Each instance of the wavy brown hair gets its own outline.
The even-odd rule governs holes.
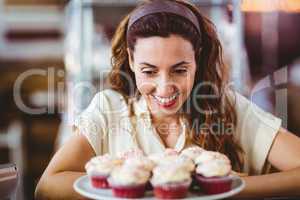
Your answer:
[[[143,17],[133,24],[127,32],[127,27],[130,16],[130,14],[124,18],[118,26],[112,41],[112,65],[113,69],[109,75],[109,80],[111,87],[121,93],[127,100],[131,97],[139,93],[135,84],[135,77],[129,66],[129,60],[127,50],[128,47],[133,53],[137,39],[154,36],[167,37],[171,34],[176,34],[191,42],[194,48],[197,67],[195,78],[195,82],[190,96],[181,108],[190,126],[190,133],[188,137],[189,141],[202,147],[208,150],[218,151],[227,155],[231,161],[234,170],[238,171],[242,171],[244,163],[243,158],[243,150],[233,136],[234,134],[237,122],[237,115],[234,106],[234,100],[228,95],[235,93],[230,93],[226,87],[228,83],[228,69],[223,61],[222,54],[222,48],[214,26],[211,21],[200,13],[197,7],[183,0],[173,0],[185,6],[194,13],[198,20],[201,31],[201,36],[191,22],[184,18],[170,13],[157,13],[149,15]],[[195,103],[192,99],[197,95],[213,95],[217,98],[200,99],[202,100]],[[216,87],[212,87],[196,87],[202,83],[210,83]],[[142,4],[145,4],[152,1],[147,0]],[[129,76],[131,81],[127,80]]]

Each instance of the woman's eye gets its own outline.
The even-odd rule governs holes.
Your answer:
[[[187,70],[185,69],[178,69],[174,71],[176,72],[174,73],[183,74],[187,72]]]
[[[147,75],[151,75],[155,74],[155,71],[143,71],[141,72]]]

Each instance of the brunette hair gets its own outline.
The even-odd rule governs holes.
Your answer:
[[[111,87],[121,93],[124,97],[128,98],[139,94],[136,86],[134,73],[130,70],[127,48],[133,53],[135,45],[138,38],[144,38],[154,36],[167,37],[173,34],[178,35],[191,42],[194,48],[197,67],[195,78],[195,82],[190,96],[184,104],[182,108],[188,121],[190,128],[189,141],[202,147],[208,150],[218,151],[227,155],[231,161],[234,170],[238,171],[242,171],[244,163],[243,156],[243,150],[233,136],[236,128],[237,120],[237,115],[234,106],[233,94],[227,86],[228,82],[228,68],[223,62],[221,45],[216,33],[215,27],[211,21],[200,13],[197,7],[186,1],[180,0],[173,0],[185,6],[194,13],[198,20],[201,32],[201,37],[195,27],[189,20],[175,14],[169,13],[157,13],[148,15],[143,17],[133,24],[127,32],[127,27],[130,16],[130,14],[124,18],[118,26],[112,41],[112,70],[109,75],[109,80]],[[193,95],[215,95],[217,98],[203,99],[195,105],[192,101]],[[211,83],[215,85],[215,88],[209,87],[196,88],[198,83]],[[222,127],[221,132],[215,129],[214,124]],[[131,92],[131,84],[135,84]],[[189,104],[192,108],[187,111]],[[127,81],[129,76],[132,82]],[[143,2],[146,4],[152,0]],[[198,112],[200,108],[203,112]]]

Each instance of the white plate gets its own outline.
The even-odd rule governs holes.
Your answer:
[[[86,175],[79,178],[74,182],[73,186],[76,192],[77,192],[83,196],[88,198],[100,200],[115,200],[120,199],[113,196],[112,191],[111,189],[99,189],[93,188],[91,184],[87,175]],[[189,192],[188,196],[184,199],[193,200],[210,200],[221,199],[229,197],[234,195],[242,191],[245,186],[245,182],[240,178],[236,176],[235,175],[232,187],[233,188],[229,191],[224,193],[213,195],[207,195],[199,193],[195,193]],[[148,191],[145,196],[144,198],[140,198],[140,199],[147,200],[154,200],[153,193],[152,191]]]

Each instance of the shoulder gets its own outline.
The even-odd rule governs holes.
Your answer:
[[[96,100],[101,100],[110,102],[114,102],[123,101],[124,99],[123,95],[117,91],[112,89],[106,89],[101,91],[97,93],[96,93],[93,99],[93,101]]]
[[[110,89],[106,89],[99,92],[95,95],[87,108],[81,113],[75,119],[74,125],[78,127],[82,132],[93,135],[92,133],[96,133],[102,130],[102,132],[106,132],[104,129],[108,127],[112,123],[117,120],[121,117],[127,114],[127,105],[122,95],[116,91]]]
[[[235,91],[231,91],[230,93],[229,91],[229,96],[232,101],[237,113],[238,118],[239,121],[243,120],[243,119],[247,121],[249,120],[253,121],[257,123],[258,122],[265,124],[266,126],[270,126],[277,129],[279,124],[281,123],[281,119],[270,113],[265,111],[253,102],[251,97],[251,95],[249,99],[241,94]]]
[[[109,112],[110,114],[113,113],[123,113],[127,111],[127,107],[128,107],[124,96],[119,92],[115,90],[111,89],[106,89],[97,93],[94,97],[91,102],[92,107],[93,107],[99,110],[103,113],[105,113]]]
[[[229,98],[232,100],[237,114],[237,125],[235,133],[235,137],[241,146],[245,154],[246,163],[245,164],[245,171],[255,174],[262,174],[264,164],[266,160],[272,144],[281,126],[281,119],[272,114],[265,111],[258,106],[251,100],[251,95],[248,100],[248,98],[244,96],[237,92],[230,92]]]

